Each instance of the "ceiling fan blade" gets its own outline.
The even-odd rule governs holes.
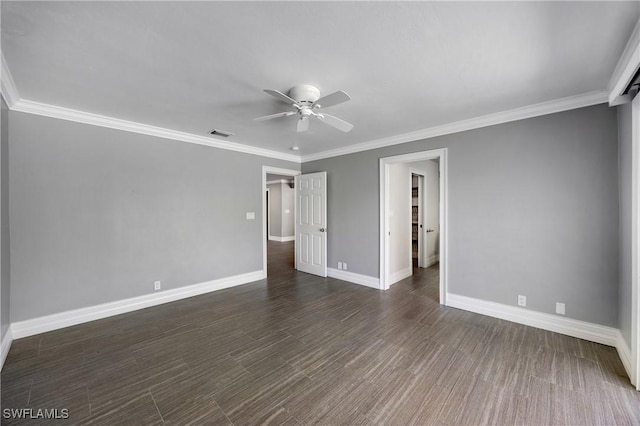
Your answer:
[[[324,123],[328,125],[344,132],[349,132],[354,126],[347,122],[334,116],[324,113],[317,115],[317,118]]]
[[[296,101],[288,96],[276,90],[268,89],[264,89],[264,92],[286,103],[293,104],[297,104],[297,101]]]
[[[324,108],[348,101],[352,98],[344,91],[338,91],[320,98],[313,104],[314,106],[318,105]]]
[[[293,112],[286,112],[278,113],[261,117],[253,119],[255,120],[253,121],[261,121],[268,120],[281,117],[288,116],[296,114],[296,112],[291,111]]]
[[[308,130],[309,126],[309,119],[307,118],[302,117],[298,120],[297,125],[297,132],[303,132]]]

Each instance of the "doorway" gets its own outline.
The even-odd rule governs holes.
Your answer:
[[[300,174],[300,171],[263,166],[262,177],[263,211],[263,269],[265,278],[268,274],[268,264],[267,259],[268,255],[290,257],[289,252],[294,253],[294,263],[286,262],[279,264],[295,269],[295,219],[296,207],[294,183],[294,177]]]
[[[447,256],[447,149],[445,148],[379,159],[380,161],[380,289],[387,290],[394,283],[413,274],[413,248],[416,248],[416,262],[421,269],[439,262],[439,302],[446,305],[448,267]],[[413,176],[416,176],[416,210],[413,205]],[[415,246],[413,241],[414,221],[418,224]],[[412,216],[415,210],[416,217]]]
[[[424,243],[426,230],[424,226],[425,218],[425,196],[424,192],[425,184],[425,173],[411,168],[411,255],[411,264],[415,274],[415,269],[425,267],[424,256],[425,245]]]

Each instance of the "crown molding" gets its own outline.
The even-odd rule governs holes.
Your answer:
[[[421,140],[504,123],[526,119],[599,104],[607,102],[607,91],[594,91],[578,95],[563,98],[505,111],[424,129],[395,136],[378,139],[367,142],[303,156],[302,163],[343,155]]]
[[[587,93],[532,105],[524,107],[442,125],[403,134],[303,156],[299,156],[255,147],[235,142],[222,141],[202,136],[115,118],[66,108],[22,99],[16,100],[10,108],[16,111],[131,132],[207,146],[298,163],[302,163],[327,158],[405,143],[520,120],[608,102],[607,91],[595,91]],[[3,81],[3,97],[4,95],[4,79]]]
[[[12,108],[20,99],[18,91],[10,71],[6,62],[3,54],[0,54],[1,58],[0,78],[1,82],[0,86],[1,90],[1,94],[9,108]]]
[[[235,142],[228,142],[193,134],[144,124],[86,112],[66,108],[32,101],[20,99],[12,106],[11,110],[32,114],[92,125],[147,135],[168,139],[201,145],[266,157],[299,163],[302,161],[299,156],[255,147]]]
[[[622,94],[633,77],[640,64],[640,19],[636,25],[617,63],[608,85],[607,88],[609,92],[609,104],[613,106],[626,102]]]
[[[317,153],[301,156],[264,149],[237,142],[229,142],[184,132],[144,124],[37,102],[21,99],[3,55],[1,55],[1,83],[2,95],[11,110],[141,134],[239,152],[298,163],[302,163],[416,141],[509,122],[605,103],[610,99],[606,91],[595,91],[469,119],[384,138]],[[640,41],[640,21],[626,47],[633,46],[633,40]],[[640,46],[636,46],[633,58],[640,55]],[[617,68],[622,66],[622,57]]]
[[[0,54],[1,60],[0,78],[1,82],[1,94],[8,106],[11,110],[86,124],[109,128],[152,136],[202,145],[249,154],[299,163],[301,162],[300,156],[251,146],[236,142],[228,142],[193,134],[144,124],[115,118],[42,103],[21,99],[3,54]]]

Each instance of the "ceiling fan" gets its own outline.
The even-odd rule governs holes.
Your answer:
[[[295,111],[282,112],[253,119],[256,121],[261,121],[290,116],[294,115],[298,115],[297,128],[297,132],[303,132],[308,130],[310,117],[314,117],[328,125],[344,132],[349,132],[353,127],[353,125],[343,120],[331,115],[319,112],[320,108],[325,108],[351,100],[348,94],[343,91],[338,91],[322,97],[320,97],[320,91],[317,87],[305,84],[293,86],[289,91],[287,96],[278,90],[265,89],[264,92],[278,99],[295,107]]]

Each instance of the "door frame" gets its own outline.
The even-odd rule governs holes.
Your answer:
[[[448,172],[447,148],[428,150],[407,154],[380,158],[379,182],[380,190],[380,217],[379,226],[380,262],[380,290],[389,290],[389,240],[388,236],[389,222],[389,164],[403,163],[438,159],[440,164],[440,177],[439,181],[440,191],[439,195],[440,227],[439,252],[440,256],[439,285],[439,302],[443,305],[447,305],[448,251]]]
[[[289,176],[296,176],[301,174],[301,170],[286,169],[262,165],[262,184],[261,188],[262,208],[262,229],[263,251],[263,277],[267,277],[267,216],[266,206],[267,174],[275,174]],[[294,216],[297,211],[297,197],[294,197]],[[294,257],[296,254],[296,243],[294,239]],[[294,268],[296,263],[294,258]],[[295,227],[293,232],[296,232]]]
[[[632,176],[631,183],[632,195],[631,199],[632,209],[631,220],[632,218],[632,245],[631,249],[632,263],[631,286],[632,284],[632,300],[631,307],[632,311],[631,328],[631,370],[630,375],[631,383],[635,386],[636,390],[640,390],[640,95],[637,95],[633,100],[631,105],[632,125],[631,133],[632,137]]]

